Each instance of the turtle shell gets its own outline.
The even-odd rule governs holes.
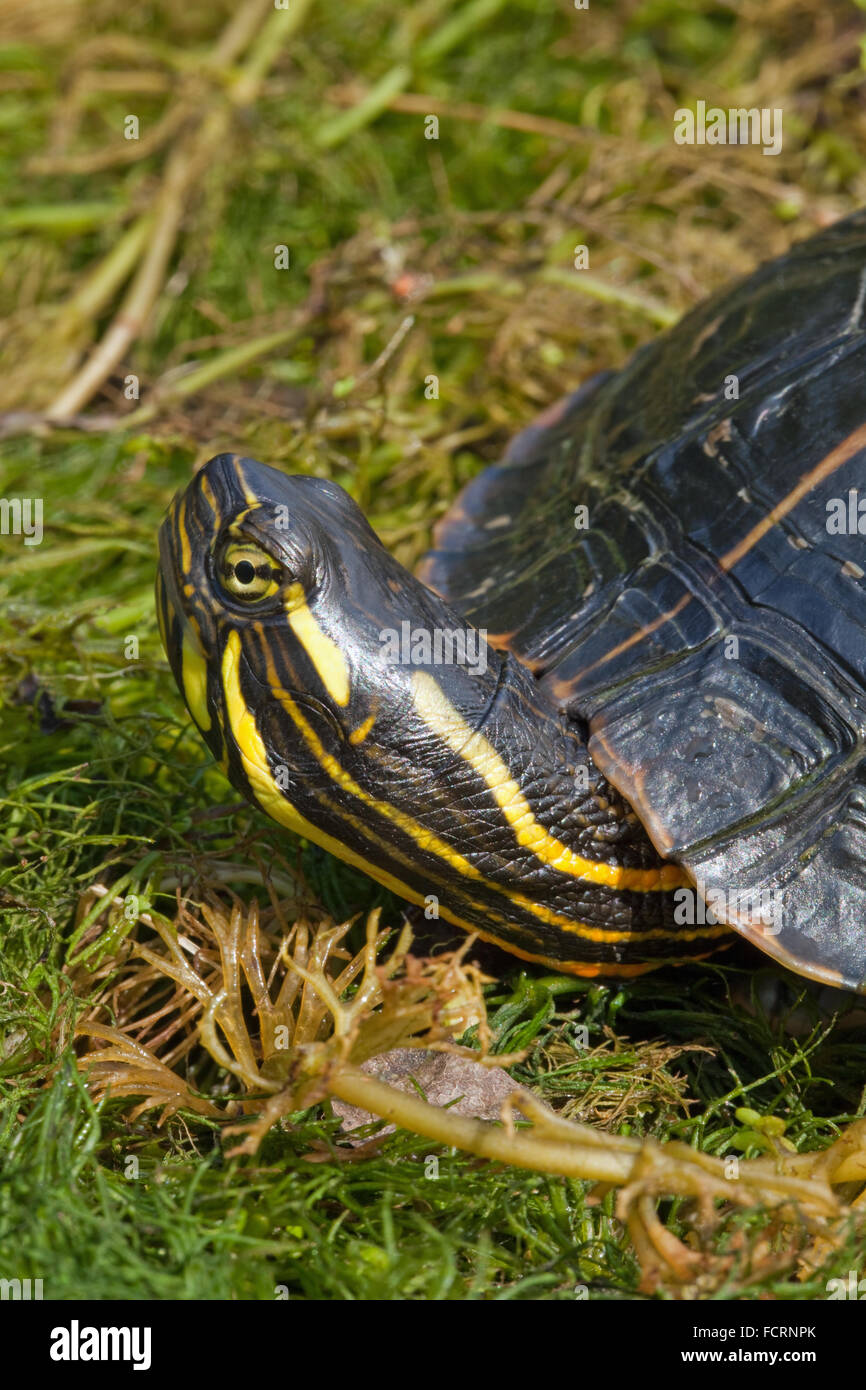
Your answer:
[[[420,576],[467,618],[530,667],[551,702],[589,724],[591,757],[636,810],[659,852],[685,867],[718,915],[798,972],[853,989],[866,982],[866,240],[866,211],[832,226],[698,307],[616,373],[595,378],[516,439],[502,462],[474,478],[440,525]]]

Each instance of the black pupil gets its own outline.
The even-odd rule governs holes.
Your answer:
[[[235,576],[238,582],[243,585],[250,585],[256,576],[256,572],[252,563],[247,560],[240,560],[235,567]]]

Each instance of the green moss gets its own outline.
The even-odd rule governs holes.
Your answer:
[[[83,894],[95,883],[158,903],[177,856],[250,867],[275,858],[338,918],[381,901],[395,924],[400,904],[314,848],[302,847],[238,804],[189,725],[159,647],[151,595],[159,517],[196,462],[228,447],[334,479],[351,489],[400,560],[413,564],[454,493],[542,406],[595,370],[620,363],[658,328],[617,286],[670,314],[860,199],[861,121],[851,95],[859,57],[848,6],[836,0],[812,14],[795,4],[744,18],[711,0],[572,7],[534,0],[484,5],[357,0],[349,27],[338,7],[318,7],[280,55],[260,96],[198,183],[157,308],[92,413],[125,417],[124,374],[140,376],[142,407],[159,381],[166,405],[132,427],[11,434],[0,445],[0,497],[42,496],[46,537],[38,547],[0,536],[2,814],[0,818],[0,1264],[8,1275],[44,1277],[46,1298],[272,1298],[280,1285],[294,1298],[572,1298],[583,1284],[598,1298],[635,1297],[639,1271],[609,1199],[588,1207],[582,1185],[493,1168],[442,1152],[436,1181],[426,1176],[423,1146],[409,1135],[387,1138],[377,1159],[309,1164],[301,1155],[335,1130],[327,1114],[302,1115],[293,1133],[272,1133],[258,1161],[225,1161],[218,1132],[200,1119],[158,1128],[153,1113],[133,1123],[123,1102],[94,1109],[75,1071],[68,1039],[88,990],[63,972],[72,951],[91,972],[126,930],[120,916],[108,941],[90,938]],[[519,1077],[571,1112],[635,1133],[682,1138],[715,1154],[756,1152],[771,1117],[799,1149],[823,1146],[863,1107],[861,1035],[816,1018],[796,1042],[748,990],[774,972],[746,954],[735,966],[676,971],[612,988],[550,977],[498,956],[489,1005],[501,1050],[531,1047]],[[1,379],[17,412],[48,401],[73,369],[53,316],[153,197],[166,153],[91,173],[33,171],[70,96],[60,74],[87,29],[62,40],[50,31],[11,37],[0,62],[18,81],[0,99]],[[139,46],[116,66],[166,74],[168,96],[217,36],[213,7],[197,0],[171,12],[102,4],[106,28]],[[702,100],[751,105],[770,57],[775,81],[768,103],[785,109],[786,147],[773,161],[752,150],[722,150],[717,162],[672,142],[673,110]],[[69,153],[103,149],[130,108],[152,129],[167,94],[119,95],[90,83]],[[171,394],[184,372],[291,323],[315,284],[319,298],[291,341],[193,395]],[[331,88],[382,82],[428,98],[440,139],[424,139],[425,112],[392,110],[347,119]],[[854,1259],[844,1247],[813,1281],[739,1283],[736,1263],[721,1297],[814,1297]],[[592,272],[613,288],[607,304],[543,280],[543,270],[567,270],[575,243],[589,244]],[[416,323],[380,379],[367,371],[410,312]],[[718,1244],[758,1235],[767,1220],[760,1211],[731,1218]],[[73,338],[81,353],[109,322],[117,294]],[[400,297],[407,282],[436,284],[428,298]],[[540,118],[534,129],[513,129],[507,111]],[[290,270],[274,271],[275,245],[290,247]],[[677,1234],[686,1229],[674,1202],[662,1214]],[[567,139],[542,123],[547,119],[575,126]],[[423,392],[429,374],[439,376],[438,400]],[[81,59],[94,72],[113,60]]]

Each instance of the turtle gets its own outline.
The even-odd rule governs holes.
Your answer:
[[[866,210],[828,226],[697,306],[618,369],[592,377],[515,437],[502,459],[477,473],[433,530],[433,547],[413,575],[388,552],[348,493],[332,481],[221,452],[201,468],[172,502],[161,529],[156,603],[165,651],[195,724],[236,788],[278,822],[354,865],[424,911],[558,972],[602,980],[708,957],[742,937],[799,975],[855,992],[866,987]]]

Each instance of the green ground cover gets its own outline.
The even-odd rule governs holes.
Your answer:
[[[272,1298],[277,1284],[297,1298],[574,1299],[576,1285],[603,1299],[642,1297],[638,1262],[611,1195],[587,1205],[587,1184],[490,1165],[443,1150],[438,1182],[426,1181],[418,1141],[401,1131],[359,1162],[308,1162],[311,1145],[324,1153],[338,1122],[320,1106],[268,1137],[257,1158],[226,1158],[218,1124],[182,1113],[158,1128],[158,1110],[132,1118],[129,1100],[92,1101],[76,1066],[73,1027],[105,987],[105,971],[135,925],[118,916],[89,933],[94,884],[167,912],[178,865],[200,867],[254,895],[266,860],[338,920],[376,905],[397,926],[402,905],[314,847],[297,844],[237,801],[191,728],[160,648],[152,599],[156,531],[166,504],[197,463],[226,447],[347,486],[398,558],[411,566],[455,493],[538,410],[597,368],[615,366],[709,291],[866,200],[861,15],[841,0],[726,4],[703,0],[620,0],[578,12],[568,0],[357,0],[352,9],[313,3],[282,12],[262,3],[59,4],[46,11],[2,0],[0,14],[0,498],[43,498],[42,544],[0,535],[0,758],[3,778],[0,852],[0,1274],[45,1279],[46,1296],[64,1298]],[[821,1148],[864,1111],[863,1034],[785,987],[804,1024],[796,1039],[761,1003],[774,968],[745,952],[728,965],[678,970],[615,986],[560,979],[497,954],[487,1002],[497,1050],[530,1049],[515,1074],[558,1108],[618,1132],[684,1140],[714,1155],[760,1153],[762,1132],[736,1110],[778,1117],[795,1147]],[[722,1263],[703,1296],[824,1298],[827,1279],[851,1269],[856,1238],[841,1238],[813,1278],[750,1257],[771,1219],[760,1208],[726,1218],[713,1236]],[[698,102],[783,109],[783,152],[678,146],[672,138],[675,109]],[[114,332],[127,336],[94,385],[85,374]],[[671,1232],[687,1230],[680,1203],[660,1209]],[[574,275],[577,244],[589,247],[590,273]],[[130,114],[139,118],[139,141],[122,139]],[[590,1048],[575,1047],[577,1027],[588,1027]],[[198,1081],[220,1084],[204,1062]]]

